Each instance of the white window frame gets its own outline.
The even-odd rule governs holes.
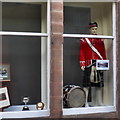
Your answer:
[[[113,92],[113,99],[114,101],[113,106],[103,106],[97,107],[99,106],[95,107],[90,107],[74,108],[63,108],[63,115],[69,115],[86,114],[101,113],[115,112],[116,110],[116,5],[115,0],[103,0],[99,2],[112,2],[112,24],[113,22],[112,30],[112,34],[113,32],[112,36],[99,35],[95,36],[97,35],[91,35],[75,34],[63,34],[64,39],[65,38],[69,37],[70,38],[87,38],[85,37],[92,38],[105,38],[109,40],[110,39],[114,40],[113,41],[113,64],[114,62],[113,67],[113,85],[114,83],[113,87],[114,85]],[[95,0],[89,0],[91,1],[87,0],[87,1],[78,0],[78,2],[98,2]]]
[[[47,2],[47,31],[46,33],[42,33],[26,32],[14,32],[4,31],[0,31],[0,36],[8,35],[11,36],[26,36],[41,37],[46,37],[47,39],[47,81],[46,85],[47,83],[47,91],[45,90],[46,88],[46,87],[43,87],[42,85],[46,83],[41,83],[41,89],[42,93],[41,92],[42,97],[44,97],[47,98],[46,105],[47,103],[47,109],[43,110],[26,111],[16,111],[12,112],[14,111],[4,112],[0,112],[0,119],[15,118],[26,118],[45,117],[50,116],[50,0],[43,1],[37,0],[19,0],[21,1],[13,0],[2,0],[2,2],[28,2],[26,3],[33,2]],[[48,92],[47,93],[46,97],[44,96],[46,95],[43,95],[44,90],[46,91],[44,92]],[[15,105],[14,107],[13,105],[13,110],[16,107]],[[35,107],[32,105],[30,105],[30,107]],[[22,106],[17,106],[18,107],[24,107]],[[45,98],[43,98],[41,98],[43,99]]]

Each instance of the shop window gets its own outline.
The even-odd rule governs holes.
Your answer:
[[[5,103],[0,106],[2,110],[0,113],[1,118],[23,118],[38,117],[49,116],[49,94],[48,96],[49,90],[49,68],[50,64],[49,59],[49,44],[50,40],[49,33],[49,23],[46,18],[50,15],[49,5],[49,0],[46,2],[37,3],[33,2],[20,2],[16,1],[12,2],[1,2],[2,17],[1,15],[2,20],[1,43],[2,43],[1,48],[2,53],[1,58],[2,63],[0,67],[2,72],[0,78],[2,85],[0,89],[1,99],[0,104]],[[3,90],[7,90],[4,93]]]
[[[63,115],[86,114],[93,113],[108,112],[112,112],[116,110],[116,92],[115,94],[116,88],[116,71],[115,67],[116,63],[116,51],[115,44],[116,46],[115,17],[115,3],[109,2],[100,2],[94,3],[96,2],[86,3],[83,2],[79,3],[73,3],[67,2],[65,3],[64,4],[64,33],[63,58],[64,56],[63,63]],[[85,63],[85,67],[84,71],[82,68],[81,70],[80,62],[85,62],[81,60],[81,57],[83,53],[81,53],[81,49],[83,49],[82,43],[81,41],[85,42],[84,46],[84,50],[89,50],[86,48],[90,46],[90,50],[94,52],[93,53],[98,55],[99,57],[100,58],[96,58],[92,55],[94,54],[88,53],[91,51],[86,51],[86,53],[91,54],[92,56],[90,56],[96,60],[102,60],[102,63],[106,64],[110,67],[108,68],[103,68],[100,70],[94,71],[95,74],[92,74],[92,66],[87,65],[89,63]],[[98,54],[98,53],[94,51],[87,41],[86,38],[90,40],[96,39],[102,41],[105,48],[106,59],[105,57],[104,59],[103,50],[102,53],[102,59]],[[92,79],[91,74],[94,76],[93,80],[98,80],[99,77],[94,75],[101,75],[100,79],[104,80],[103,81],[102,85],[98,87],[99,86],[96,87],[97,84],[93,85],[90,81]],[[97,27],[97,35],[95,34],[90,34],[90,31],[91,27]],[[90,26],[90,24],[88,24],[93,22],[96,22],[98,26]],[[84,83],[86,78],[85,79],[86,76],[88,81],[89,80],[87,87]],[[96,64],[98,63],[95,62],[95,70],[96,70],[98,64],[100,65],[101,63]],[[101,48],[103,47],[100,42],[99,44]],[[89,74],[85,69],[89,69]],[[86,60],[89,55],[88,56],[84,56]],[[103,60],[108,60],[106,61],[103,62]],[[100,72],[102,73],[98,73],[98,71]],[[94,47],[93,43],[92,44]],[[88,46],[85,45],[87,44]],[[94,78],[96,77],[97,79]],[[84,52],[85,55],[85,51]]]

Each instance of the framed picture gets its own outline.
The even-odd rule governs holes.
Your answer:
[[[8,64],[0,64],[0,81],[10,81],[10,65]]]
[[[0,108],[3,108],[11,105],[10,104],[8,93],[7,87],[2,87],[4,88],[0,88]]]
[[[109,70],[109,60],[97,60],[96,63],[96,69],[99,70]]]

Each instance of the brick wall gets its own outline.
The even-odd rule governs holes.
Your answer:
[[[51,2],[51,71],[50,76],[51,74],[50,85],[50,107],[51,111],[50,113],[50,117],[55,118],[60,118],[62,115],[62,87],[63,81],[62,83],[63,73],[63,67],[62,69],[63,63],[63,59],[62,55],[63,47],[63,35],[62,37],[63,31],[63,1],[61,0],[58,1],[60,2]]]
[[[119,120],[120,118],[120,61],[119,63],[120,59],[120,54],[119,56],[120,52],[120,2],[118,2],[117,5],[117,11],[116,9],[117,13],[116,16],[117,14],[117,24],[116,22],[117,26],[117,45],[116,43],[117,51],[117,57],[118,55],[117,60],[117,96],[116,94],[117,99],[116,104],[117,102],[117,113]]]

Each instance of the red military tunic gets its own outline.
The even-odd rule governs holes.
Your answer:
[[[85,39],[86,38],[84,38],[80,40],[80,56],[79,61],[80,59],[80,64],[81,68],[83,66],[89,66],[91,63],[92,59],[96,59],[94,60],[98,59],[99,61],[100,57],[97,55],[98,54],[94,52]],[[94,47],[96,48],[103,58],[104,59],[106,59],[106,55],[105,48],[104,44],[103,39],[97,38],[89,38],[89,40]]]

